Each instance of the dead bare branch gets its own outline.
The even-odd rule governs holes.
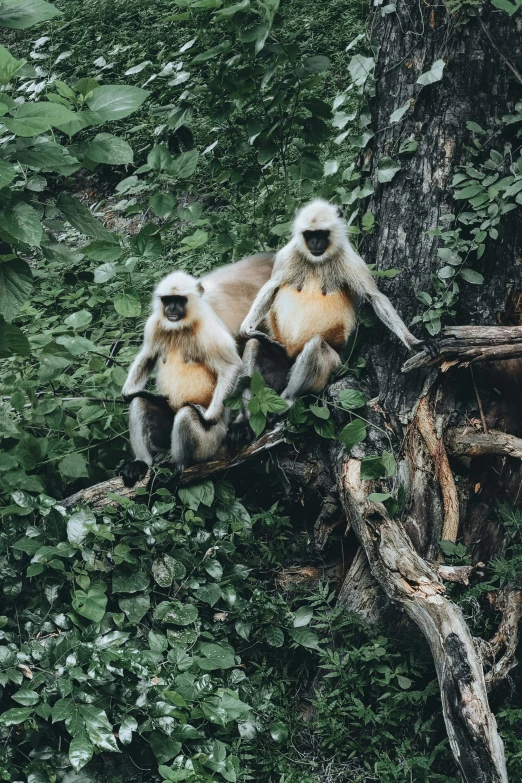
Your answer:
[[[519,640],[519,624],[522,617],[522,591],[507,587],[495,594],[492,602],[495,608],[502,613],[502,619],[496,634],[489,642],[485,642],[482,647],[483,651],[487,657],[495,661],[485,678],[488,691],[501,681],[506,678],[512,668],[519,664],[515,656]],[[503,649],[504,651],[501,657],[496,660]]]
[[[456,456],[478,457],[488,455],[498,455],[509,456],[522,459],[522,439],[501,431],[490,430],[487,434],[467,427],[449,431],[446,437],[446,443],[451,452]]]
[[[483,575],[481,569],[485,568],[485,563],[479,562],[475,565],[457,566],[450,566],[442,564],[436,566],[439,577],[444,581],[469,585],[469,579],[474,574]]]
[[[276,425],[274,429],[262,435],[259,439],[243,448],[234,458],[225,457],[211,462],[204,463],[188,468],[181,477],[180,486],[185,486],[194,482],[201,481],[210,476],[236,466],[255,456],[284,442],[284,422]],[[109,497],[109,493],[115,494],[121,497],[131,499],[135,497],[137,487],[145,487],[148,483],[150,470],[149,475],[142,481],[132,488],[125,487],[121,478],[116,477],[84,489],[62,500],[61,505],[68,509],[77,505],[91,505],[95,511],[107,505],[114,505],[115,501]]]
[[[460,608],[445,596],[445,589],[436,571],[417,554],[403,528],[397,521],[389,519],[383,506],[369,503],[367,497],[371,482],[360,481],[360,462],[352,458],[340,457],[337,464],[337,475],[340,497],[346,514],[366,554],[372,573],[391,600],[399,604],[423,632],[432,650],[441,692],[444,717],[451,747],[464,779],[468,783],[508,783],[503,744],[498,732],[495,719],[489,707],[482,664]],[[357,472],[359,476],[358,487],[356,480]]]
[[[402,372],[407,372],[424,367],[437,366],[444,372],[454,366],[467,365],[482,361],[496,361],[502,359],[522,357],[522,327],[513,326],[509,327],[497,326],[480,327],[475,326],[446,327],[442,332],[442,336],[438,343],[440,352],[438,356],[433,358],[423,351],[409,358],[402,367]]]

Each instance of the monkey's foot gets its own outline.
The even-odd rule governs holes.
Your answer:
[[[132,487],[139,481],[145,478],[148,470],[148,466],[144,461],[138,460],[133,461],[125,464],[121,471],[121,475],[124,485],[128,487]]]
[[[424,340],[420,346],[426,353],[428,353],[431,358],[436,358],[440,352],[439,347],[436,340],[428,339]]]
[[[228,449],[231,454],[235,454],[242,448],[254,440],[254,433],[246,416],[240,415],[232,424],[229,428],[227,435],[227,439]]]
[[[153,472],[149,480],[147,487],[148,491],[152,491],[161,488],[169,489],[172,493],[176,489],[180,481],[183,472],[183,468],[173,463],[166,461],[160,463],[156,467],[163,469],[161,472]]]

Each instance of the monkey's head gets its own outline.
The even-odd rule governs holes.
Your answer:
[[[321,263],[327,261],[339,248],[346,240],[346,233],[345,224],[340,211],[337,207],[324,200],[316,199],[299,210],[293,223],[292,236],[299,250],[311,261],[315,263]]]
[[[188,328],[197,320],[201,306],[201,296],[203,289],[202,284],[190,275],[183,272],[173,272],[161,280],[156,287],[153,296],[153,307],[163,327],[168,330],[172,330]]]

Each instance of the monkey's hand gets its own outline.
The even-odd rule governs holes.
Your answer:
[[[189,402],[186,406],[193,409],[197,414],[202,425],[207,428],[217,423],[224,410],[224,406],[222,406],[220,411],[213,410],[209,407],[207,410],[201,405]]]
[[[241,337],[248,339],[256,339],[262,343],[270,345],[274,345],[279,347],[285,350],[285,346],[281,343],[275,340],[265,333],[259,330],[253,329],[249,329],[241,332]]]
[[[419,351],[424,350],[432,359],[437,357],[440,352],[438,344],[434,339],[429,338],[422,340],[416,338],[410,342],[409,346],[411,351]]]

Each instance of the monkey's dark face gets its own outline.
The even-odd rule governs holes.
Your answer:
[[[169,296],[162,296],[161,299],[164,311],[164,315],[170,322],[178,322],[183,320],[186,316],[187,301],[188,301],[186,296],[176,295],[171,295]]]
[[[316,257],[322,256],[326,251],[330,244],[330,230],[305,230],[302,234],[308,249],[313,256]]]

